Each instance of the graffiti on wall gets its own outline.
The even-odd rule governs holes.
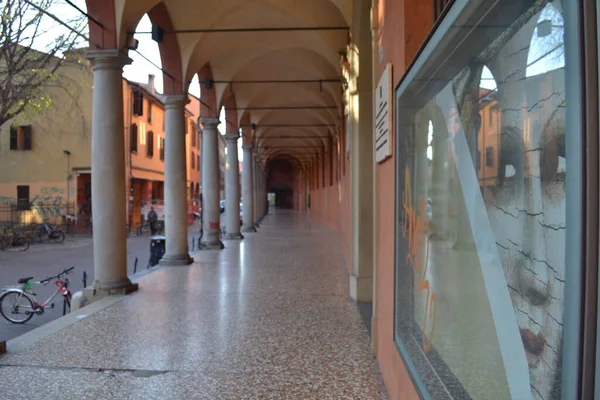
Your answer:
[[[50,218],[62,216],[66,211],[66,207],[67,203],[65,199],[65,191],[63,188],[53,187],[43,187],[38,194],[35,195],[30,201],[30,208],[36,212],[41,218]]]

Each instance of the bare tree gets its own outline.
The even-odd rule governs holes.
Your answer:
[[[74,61],[64,56],[80,43],[87,21],[81,14],[65,20],[51,12],[66,4],[57,0],[5,0],[0,3],[0,127],[20,114],[37,113],[49,107],[52,99],[46,88],[56,82],[60,81],[57,70],[65,63]]]

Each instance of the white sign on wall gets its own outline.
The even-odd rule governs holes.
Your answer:
[[[376,89],[375,98],[375,110],[376,114],[374,131],[375,131],[376,162],[381,162],[391,156],[391,135],[390,128],[392,125],[392,115],[391,111],[392,99],[392,93],[391,89],[392,83],[392,66],[389,62],[382,74]]]

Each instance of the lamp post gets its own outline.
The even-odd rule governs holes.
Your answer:
[[[67,188],[67,200],[66,204],[67,212],[67,216],[69,213],[70,193],[70,183],[71,177],[70,158],[71,152],[68,150],[63,150],[63,152],[67,157],[67,174],[66,178]]]

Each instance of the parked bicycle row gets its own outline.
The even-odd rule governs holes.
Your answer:
[[[23,228],[13,227],[12,228],[2,227],[0,234],[0,250],[5,251],[9,250],[18,251],[25,251],[34,243],[63,243],[66,237],[64,231],[55,225],[51,225],[45,220],[42,224],[32,227]]]

